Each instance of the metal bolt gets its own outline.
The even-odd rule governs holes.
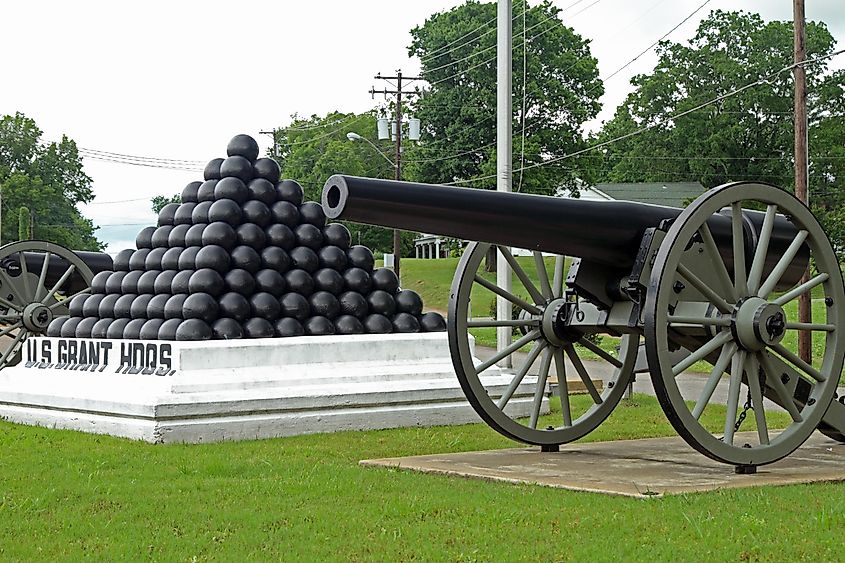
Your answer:
[[[789,377],[785,372],[783,375],[782,373],[781,380],[783,384],[784,384],[788,383],[789,379]]]
[[[833,298],[831,297],[826,297],[825,300],[825,304],[828,308],[829,307],[833,306],[834,302]]]
[[[685,289],[685,285],[681,282],[680,281],[676,281],[673,285],[673,291],[677,294],[678,294]]]
[[[607,387],[609,388],[613,388],[614,384],[615,383],[611,381],[607,383]]]
[[[809,398],[806,405],[811,406],[816,403],[816,399],[814,398]]]

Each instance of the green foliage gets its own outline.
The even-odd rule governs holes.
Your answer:
[[[414,115],[422,120],[424,141],[408,149],[408,177],[426,182],[443,183],[495,175],[496,103],[496,32],[490,21],[496,18],[496,4],[472,0],[446,12],[433,14],[423,25],[413,29],[409,54],[421,58],[423,74],[432,86],[414,103]],[[521,130],[526,126],[525,165],[540,162],[544,155],[567,153],[584,147],[581,124],[595,117],[600,108],[598,100],[604,90],[598,75],[597,63],[590,53],[589,42],[558,20],[559,9],[546,0],[528,8],[524,18],[527,42],[522,42],[524,1],[518,0],[514,3],[513,48],[514,88],[514,168],[520,168]],[[560,187],[576,189],[584,172],[538,167],[514,175],[514,191],[550,194]],[[495,180],[487,179],[469,184],[475,187],[493,187]],[[470,40],[460,38],[478,28],[492,31],[473,34]],[[524,57],[526,84],[522,82]]]
[[[31,223],[31,212],[27,207],[23,206],[19,208],[18,221],[18,240],[28,240],[32,238]]]
[[[75,142],[64,136],[60,142],[45,144],[41,141],[42,133],[34,121],[17,112],[14,116],[7,115],[0,118],[0,187],[3,209],[10,212],[3,213],[2,240],[6,242],[18,239],[19,231],[19,219],[13,211],[25,206],[29,208],[34,221],[30,232],[32,237],[57,243],[72,249],[85,250],[100,250],[105,247],[95,236],[94,224],[77,210],[76,204],[90,202],[93,198],[90,178],[85,174]]]
[[[601,152],[578,160],[590,163],[603,180],[617,182],[698,180],[707,188],[733,181],[756,180],[791,189],[794,184],[793,151],[793,82],[790,72],[779,73],[766,84],[752,88],[673,121],[668,117],[772,74],[793,62],[793,23],[780,21],[765,22],[755,13],[714,11],[702,22],[689,44],[662,42],[656,51],[660,59],[652,73],[636,76],[632,81],[635,88],[601,132],[599,140],[608,140],[629,134],[653,123],[668,123],[606,146]],[[840,248],[845,242],[841,219],[845,193],[844,126],[842,116],[845,112],[845,71],[826,72],[827,64],[823,62],[807,66],[811,164],[810,173],[811,201]],[[823,22],[808,22],[806,33],[807,58],[830,54],[836,43]]]
[[[154,196],[151,200],[151,204],[152,210],[157,216],[163,207],[171,203],[181,203],[181,194],[175,194],[169,197],[161,195]]]

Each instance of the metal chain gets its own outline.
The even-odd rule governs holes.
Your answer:
[[[741,413],[740,413],[734,426],[734,432],[737,432],[747,416],[748,410],[754,410],[752,405],[751,392],[749,387],[745,404]]]

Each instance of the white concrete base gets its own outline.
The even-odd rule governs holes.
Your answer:
[[[262,438],[333,431],[458,424],[480,421],[463,394],[453,370],[445,333],[429,333],[197,342],[154,342],[84,339],[32,338],[25,344],[23,361],[17,366],[0,371],[0,417],[14,422],[120,436],[152,442],[206,442]],[[528,416],[537,379],[528,376],[509,404],[516,414]],[[489,370],[493,393],[504,389],[511,380],[508,375]]]

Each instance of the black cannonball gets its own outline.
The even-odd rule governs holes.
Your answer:
[[[133,301],[130,307],[130,317],[134,319],[147,319],[147,308],[150,302],[155,296],[148,294],[144,294],[142,295],[138,295]]]
[[[420,332],[420,323],[416,317],[408,313],[397,313],[392,319],[393,331],[397,333],[413,333]]]
[[[323,268],[316,271],[313,275],[316,289],[328,292],[337,295],[343,291],[344,287],[344,279],[338,271],[328,268]]]
[[[147,305],[146,316],[149,319],[165,319],[165,307],[172,295],[166,294],[159,294],[153,296],[149,301]]]
[[[330,335],[335,334],[335,327],[331,320],[325,317],[319,316],[315,316],[310,318],[303,323],[303,327],[306,335]]]
[[[234,269],[224,275],[224,279],[227,291],[233,291],[247,296],[252,294],[256,289],[256,281],[252,274],[242,269]]]
[[[283,294],[279,300],[281,308],[281,314],[286,317],[290,317],[302,321],[308,318],[311,310],[309,301],[306,297],[298,293],[290,292]]]
[[[181,271],[186,270],[191,270],[196,268],[196,258],[203,246],[191,246],[184,249],[180,252],[178,260],[177,269]]]
[[[175,224],[175,216],[176,212],[181,205],[177,203],[168,203],[162,207],[158,214],[157,226],[171,226]]]
[[[184,319],[201,319],[208,323],[212,322],[218,317],[219,309],[218,303],[214,297],[206,293],[195,293],[188,296],[183,303],[182,314]]]
[[[264,230],[260,227],[252,223],[244,223],[236,228],[237,244],[248,246],[259,251],[264,248],[266,237]]]
[[[267,227],[272,222],[273,218],[269,207],[264,203],[257,200],[250,200],[242,205],[242,211],[243,221],[253,223],[263,228]]]
[[[190,227],[185,236],[185,247],[198,246],[202,246],[202,236],[207,225],[206,223],[197,223]]]
[[[351,244],[351,235],[347,227],[340,223],[330,223],[332,224],[327,224],[323,230],[323,235],[326,243],[340,248],[345,251],[349,249]]]
[[[168,249],[185,246],[186,236],[191,226],[189,225],[180,225],[174,226],[174,227],[170,232],[167,243]]]
[[[196,203],[182,203],[176,211],[174,219],[174,225],[193,225],[193,211],[198,204]]]
[[[112,271],[103,271],[96,274],[93,278],[91,284],[91,292],[94,294],[106,294],[106,283],[108,279],[112,274]]]
[[[289,253],[289,256],[291,263],[290,267],[296,269],[302,269],[310,273],[315,272],[319,267],[319,258],[316,252],[310,248],[302,246],[294,247]]]
[[[294,269],[284,273],[284,279],[288,289],[288,291],[300,294],[307,297],[313,293],[314,289],[314,283],[310,274],[304,270],[300,269]]]
[[[237,245],[237,236],[233,227],[227,223],[219,221],[207,225],[202,234],[202,246],[213,245],[217,245],[229,251]]]
[[[215,297],[224,293],[225,289],[225,283],[221,274],[216,270],[209,268],[199,268],[190,276],[188,284],[188,291],[190,294],[199,293],[206,293]]]
[[[247,298],[240,294],[235,292],[229,292],[224,294],[218,299],[219,313],[221,317],[228,317],[236,320],[242,323],[250,317],[251,307],[250,303]]]
[[[318,251],[323,245],[323,235],[321,229],[312,224],[304,223],[294,228],[294,232],[298,246],[304,246]]]
[[[260,270],[254,274],[255,285],[257,290],[269,293],[277,297],[283,294],[287,288],[286,280],[281,273],[273,269],[266,268]]]
[[[135,294],[122,294],[114,304],[114,318],[131,318],[131,305],[138,296]]]
[[[99,319],[95,317],[86,317],[81,320],[77,325],[75,331],[75,337],[80,338],[90,338],[92,330],[95,325]]]
[[[213,339],[222,340],[229,340],[240,339],[244,337],[243,329],[241,325],[237,320],[230,318],[220,318],[211,325]]]
[[[169,235],[174,227],[170,225],[164,225],[156,228],[151,238],[151,248],[167,248],[169,243]]]
[[[171,285],[171,289],[170,293],[174,295],[181,294],[187,294],[189,289],[189,281],[195,270],[180,270],[173,278]]]
[[[300,222],[311,224],[317,227],[321,230],[326,226],[326,217],[321,204],[316,202],[309,201],[301,204],[299,208],[300,216]]]
[[[369,315],[364,319],[363,323],[366,333],[373,334],[385,334],[393,332],[393,324],[389,318],[380,314],[375,313]]]
[[[181,194],[181,201],[184,203],[194,203],[198,202],[197,195],[198,197],[198,190],[202,183],[203,182],[197,181],[193,181],[186,185]]]
[[[220,168],[223,162],[224,158],[216,158],[208,162],[204,170],[204,180],[219,180],[221,177],[220,172]]]
[[[100,318],[114,318],[114,307],[117,301],[122,296],[119,294],[108,294],[100,301],[96,317],[97,316]]]
[[[259,148],[257,142],[251,136],[244,134],[238,134],[231,139],[227,145],[227,154],[229,157],[236,156],[242,157],[252,162],[257,159],[259,152]]]
[[[141,270],[132,270],[126,274],[122,281],[120,293],[125,294],[134,294],[138,293],[138,281],[145,272]]]
[[[274,336],[275,332],[272,324],[267,319],[256,317],[248,320],[242,325],[245,338],[270,338]]]
[[[373,273],[371,277],[372,281],[372,285],[374,289],[386,291],[392,295],[397,293],[399,289],[399,282],[398,278],[393,270],[388,268],[378,268]]]
[[[217,184],[220,178],[207,180],[199,187],[198,192],[198,203],[207,202],[214,202],[214,191]]]
[[[300,184],[294,180],[286,179],[276,183],[277,199],[291,203],[296,206],[301,205],[303,200],[303,190]]]
[[[146,321],[141,328],[139,332],[139,338],[142,340],[157,340],[160,328],[164,324],[165,320],[162,318],[153,318]]]
[[[261,291],[253,295],[249,298],[249,302],[252,316],[264,318],[270,321],[278,319],[281,314],[281,308],[278,298],[270,293]]]
[[[221,273],[227,273],[230,269],[230,255],[223,247],[216,245],[208,245],[202,247],[196,255],[195,264],[195,269],[207,268],[211,268]]]
[[[178,270],[178,264],[181,253],[185,250],[184,247],[173,247],[166,250],[161,260],[161,268],[163,271],[172,270]]]
[[[434,312],[428,312],[421,315],[419,319],[422,332],[441,332],[446,331],[446,321],[441,314]]]
[[[172,296],[165,302],[164,313],[164,319],[177,319],[181,320],[183,317],[183,309],[184,303],[188,296],[187,294],[177,294]]]
[[[350,315],[360,319],[362,319],[369,313],[369,306],[365,297],[360,293],[353,291],[346,291],[339,296],[338,300],[340,307],[340,313],[343,315]]]
[[[91,337],[101,339],[107,338],[108,329],[113,321],[113,318],[100,318],[94,325],[91,330]],[[50,336],[49,331],[49,326],[48,329],[48,336]]]
[[[368,305],[371,312],[390,317],[395,314],[396,306],[393,296],[387,292],[382,290],[375,290],[367,296]]]
[[[221,165],[220,172],[222,179],[229,177],[234,177],[240,179],[245,183],[250,181],[253,177],[252,165],[250,160],[238,155],[227,157]]]
[[[322,316],[332,320],[340,314],[340,306],[336,296],[326,291],[317,291],[309,297],[309,301],[313,315]]]
[[[59,336],[66,338],[71,338],[75,337],[77,325],[83,320],[81,317],[72,316],[65,321],[60,328]]]
[[[138,280],[137,285],[137,293],[142,294],[155,294],[155,282],[157,278],[161,274],[161,270],[153,270],[151,269],[144,272]]]
[[[299,210],[294,203],[286,201],[278,201],[270,207],[272,220],[275,223],[284,224],[291,228],[296,227],[299,223],[300,215]]]
[[[240,205],[236,202],[230,199],[222,199],[214,202],[210,208],[208,214],[209,218],[209,222],[222,221],[234,226],[240,225],[242,218],[242,213]]]
[[[296,240],[292,230],[286,225],[275,223],[268,226],[265,230],[266,240],[266,244],[279,247],[287,251],[290,250],[296,246]]]
[[[139,270],[143,271],[145,268],[145,264],[146,258],[150,251],[150,249],[141,249],[134,251],[129,261],[129,270]]]
[[[343,272],[346,268],[348,260],[346,252],[338,246],[330,245],[319,248],[318,255],[320,267],[333,269],[339,272]]]
[[[203,341],[212,339],[212,329],[206,321],[196,318],[191,318],[180,323],[176,330],[175,337],[177,341]]]
[[[136,237],[136,241],[135,241],[137,249],[148,249],[153,247],[151,242],[153,233],[154,233],[157,227],[146,227],[140,231]]]
[[[396,311],[399,313],[408,313],[416,317],[420,316],[422,312],[423,302],[418,293],[412,290],[400,290],[394,297],[396,304]]]
[[[125,271],[116,271],[111,273],[106,281],[105,288],[106,293],[111,294],[121,294],[122,279],[129,273]]]
[[[253,174],[256,179],[263,179],[269,181],[274,191],[274,199],[275,197],[275,188],[274,184],[279,181],[280,173],[280,168],[277,162],[270,158],[259,158],[253,164]]]
[[[299,321],[293,318],[286,317],[278,320],[274,323],[275,335],[279,337],[288,337],[301,336],[305,334],[304,329]]]
[[[202,201],[196,205],[193,210],[191,216],[191,221],[193,225],[201,224],[205,224],[209,222],[208,218],[208,214],[209,210],[213,203],[213,201]]]
[[[348,261],[350,266],[360,268],[368,272],[372,272],[373,270],[375,261],[371,250],[365,246],[361,245],[353,245],[347,252]]]
[[[125,327],[129,324],[130,320],[129,318],[116,318],[108,325],[107,331],[106,338],[111,339],[122,339]]]
[[[276,193],[274,184],[264,178],[258,177],[249,182],[247,188],[251,199],[259,201],[265,204],[268,208],[276,202]]]
[[[230,259],[231,267],[243,269],[253,273],[257,272],[262,266],[262,262],[261,255],[252,247],[244,245],[240,245],[232,249],[230,253]]]
[[[154,294],[171,294],[172,286],[172,282],[178,271],[175,269],[169,269],[163,271],[155,278],[153,290]]]
[[[134,340],[140,339],[140,332],[147,320],[138,318],[129,321],[125,326],[123,330],[123,339],[127,339]]]
[[[268,246],[262,250],[260,256],[262,267],[273,269],[281,273],[287,271],[291,266],[291,260],[287,252],[280,247],[272,246]]]
[[[343,315],[334,320],[335,330],[337,334],[363,334],[365,331],[364,327],[361,321],[354,316],[348,315]]]
[[[135,250],[129,249],[124,249],[118,253],[115,257],[113,261],[113,270],[116,272],[122,272],[129,271],[129,261],[131,257]],[[151,237],[152,232],[150,232]]]
[[[176,333],[182,321],[181,319],[177,318],[166,319],[159,329],[158,336],[158,340],[168,341],[172,341],[176,340]]]
[[[214,196],[215,200],[229,199],[241,204],[245,203],[249,197],[249,191],[245,183],[240,179],[236,177],[227,177],[220,180],[215,187]]]
[[[145,261],[144,268],[146,271],[155,270],[160,270],[161,268],[163,257],[170,248],[158,247],[152,249],[147,255]]]
[[[364,269],[354,267],[346,270],[343,274],[346,289],[365,295],[369,293],[372,287],[371,275]]]
[[[99,316],[99,306],[105,296],[101,294],[95,294],[91,295],[88,295],[82,304],[81,313],[82,317],[95,317]]]

